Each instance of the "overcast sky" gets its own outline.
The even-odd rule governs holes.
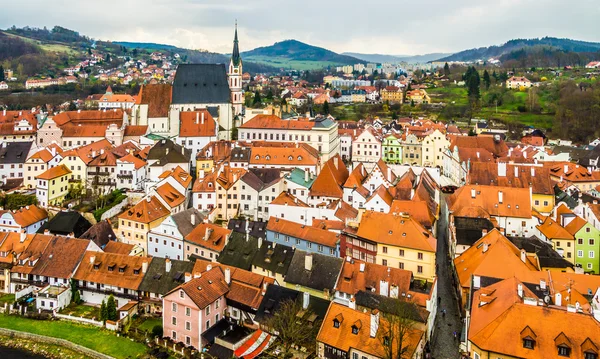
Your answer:
[[[107,0],[90,2],[85,0],[23,0],[17,1],[1,0],[0,28],[28,26],[38,27],[60,25],[97,39],[118,41],[153,42],[224,53],[231,52],[234,23],[238,19],[241,52],[287,39],[295,39],[339,52],[352,52],[413,55],[434,52],[454,52],[466,49],[503,43],[510,39],[550,36],[600,42],[600,3],[596,0],[577,0],[568,2],[556,0],[429,0],[422,1],[392,0],[369,1],[285,0],[151,0]]]

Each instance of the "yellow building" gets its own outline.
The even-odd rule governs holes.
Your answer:
[[[112,145],[108,140],[104,139],[94,143],[61,153],[62,159],[59,163],[70,169],[71,173],[69,180],[71,184],[79,183],[83,185],[87,185],[87,167],[90,162],[104,151],[110,151],[113,147]]]
[[[575,238],[563,227],[551,218],[552,217],[547,216],[543,223],[537,226],[536,227],[545,240],[551,241],[553,248],[567,260],[575,265]]]
[[[386,266],[412,271],[415,278],[425,280],[433,280],[435,276],[436,239],[426,229],[410,216],[390,213],[386,214],[367,210],[363,215],[357,232],[357,236],[376,243],[377,248],[376,257],[376,263]]]
[[[446,135],[436,128],[434,131],[426,136],[425,137],[422,142],[422,160],[424,166],[437,167],[443,167],[444,157],[444,153],[445,149],[449,148],[450,142],[446,137]]]
[[[121,242],[140,246],[143,250],[145,255],[148,255],[147,246],[147,234],[154,228],[161,224],[163,220],[167,218],[171,213],[155,196],[144,198],[133,207],[118,215],[118,236]]]
[[[36,196],[41,207],[56,206],[61,206],[68,192],[69,186],[69,180],[71,172],[65,165],[61,165],[49,169],[34,178],[37,180],[36,192]]]
[[[51,167],[50,163],[53,159],[56,153],[56,151],[54,154],[48,149],[45,148],[35,153],[27,159],[24,165],[24,172],[23,185],[27,188],[35,188],[37,183],[35,178],[42,173]]]
[[[388,86],[386,87],[380,91],[380,97],[382,102],[397,103],[402,103],[403,101],[403,93],[401,89],[395,86]]]
[[[229,160],[231,155],[231,152],[234,147],[234,141],[228,141],[223,140],[219,141],[212,141],[199,151],[196,157],[196,177],[200,177],[199,173],[202,169],[205,174],[212,172],[214,167],[219,164]]]
[[[431,103],[431,100],[429,96],[425,90],[419,89],[415,89],[417,90],[408,91],[406,97],[406,101],[408,102],[412,102],[415,104],[427,104]]]

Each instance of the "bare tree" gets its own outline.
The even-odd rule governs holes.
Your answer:
[[[289,358],[293,356],[291,350],[294,345],[313,348],[320,326],[320,321],[311,322],[310,319],[313,315],[312,311],[303,308],[300,301],[286,300],[279,305],[279,307],[272,316],[267,319],[264,324],[265,329],[277,336],[281,351],[278,357]]]
[[[382,335],[378,335],[384,352],[383,359],[400,359],[409,358],[414,348],[410,348],[410,337],[413,332],[415,324],[415,320],[419,315],[418,306],[413,302],[400,299],[394,299],[382,304],[381,309],[384,321],[379,327]]]

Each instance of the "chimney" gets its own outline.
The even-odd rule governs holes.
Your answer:
[[[514,175],[515,179],[519,177],[519,168],[516,166],[514,166]]]
[[[564,168],[563,168],[565,175],[568,171],[568,166],[569,168],[568,164],[564,164]]]
[[[147,202],[150,203],[151,201],[151,197],[149,196],[147,197],[146,198]]]
[[[182,155],[185,155],[185,147],[183,146],[181,146],[181,151]]]
[[[210,237],[213,231],[213,229],[207,227],[205,231],[205,236],[204,240],[208,240]]]
[[[377,309],[373,309],[370,315],[370,337],[374,338],[376,337],[379,325],[379,312]]]
[[[506,163],[500,162],[498,162],[498,177],[506,177],[507,166]]]
[[[502,191],[498,191],[498,200],[499,204],[502,204],[503,202],[503,193]]]
[[[535,168],[533,167],[531,167],[531,177],[535,177]]]
[[[169,151],[169,148],[166,148],[165,150],[165,154],[168,155]]]
[[[391,180],[392,176],[392,172],[391,168],[388,167],[387,170],[387,174],[388,180]]]
[[[489,247],[488,243],[484,243],[483,246],[483,253],[488,252],[486,251],[490,248]]]
[[[471,191],[471,198],[476,198],[476,189],[472,188]]]
[[[203,126],[204,122],[204,112],[201,112],[201,123]]]
[[[561,306],[562,304],[562,297],[561,293],[556,293],[555,295],[555,299],[554,304],[557,306]]]
[[[313,261],[313,257],[311,253],[307,253],[305,256],[305,270],[310,271],[312,270]]]
[[[165,259],[165,270],[167,273],[170,272],[171,266],[172,265],[170,259],[166,258],[168,259]]]
[[[546,288],[546,284],[545,280],[540,280],[540,289],[545,290]]]
[[[206,270],[207,272],[211,270],[212,270],[212,266],[213,265],[209,264],[206,266]]]
[[[352,297],[349,301],[349,308],[355,310],[356,310],[356,303],[354,297]]]
[[[201,278],[202,274],[201,272],[195,272],[193,275],[193,277],[194,279],[199,278]],[[207,265],[206,270],[207,268],[207,272],[208,271],[212,269],[212,266],[211,265]]]
[[[190,222],[192,226],[195,226],[195,215],[193,212],[190,217]]]
[[[91,255],[93,256],[90,256],[90,264],[94,264],[95,260],[95,255]]]
[[[384,280],[380,280],[380,290],[379,295],[387,297],[389,294],[389,284],[388,282]]]
[[[478,152],[476,152],[476,155],[479,160],[480,157],[480,153]]]
[[[79,109],[78,108],[77,113],[81,113],[81,110]]]
[[[189,282],[192,278],[192,277],[191,273],[187,272],[185,274],[185,283]]]
[[[22,229],[20,235],[20,243],[22,243],[26,240],[27,236],[26,231],[25,233],[25,229]]]
[[[49,229],[45,229],[44,231],[44,235],[50,235],[50,233]]]
[[[260,249],[262,247],[262,243],[263,241],[262,237],[259,237],[258,240],[258,248]]]
[[[147,272],[148,266],[148,262],[144,261],[142,264],[142,272],[145,273]]]
[[[309,172],[310,171],[306,170],[304,172],[304,181],[307,182],[309,181]]]
[[[303,292],[303,302],[302,306],[305,311],[308,308],[310,300],[310,294],[307,292]]]
[[[231,282],[231,273],[230,268],[225,268],[224,274],[225,278],[225,282],[229,285]]]
[[[525,250],[522,249],[521,252],[521,259],[523,263],[526,263],[526,258],[527,256]]]
[[[523,285],[520,283],[519,283],[517,288],[518,294],[520,298],[523,298]]]
[[[365,270],[365,263],[360,263],[359,268],[360,272],[364,272]]]
[[[333,159],[335,160],[333,162],[336,169],[340,168],[337,166],[339,166],[338,162],[338,158],[336,155]]]

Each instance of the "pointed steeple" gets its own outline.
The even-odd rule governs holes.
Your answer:
[[[233,64],[238,67],[240,60],[240,56],[238,42],[237,24],[237,20],[236,19],[235,28],[234,42],[233,46],[232,57]]]
[[[113,91],[110,85],[107,87],[106,94],[108,95],[112,95],[113,93]]]

